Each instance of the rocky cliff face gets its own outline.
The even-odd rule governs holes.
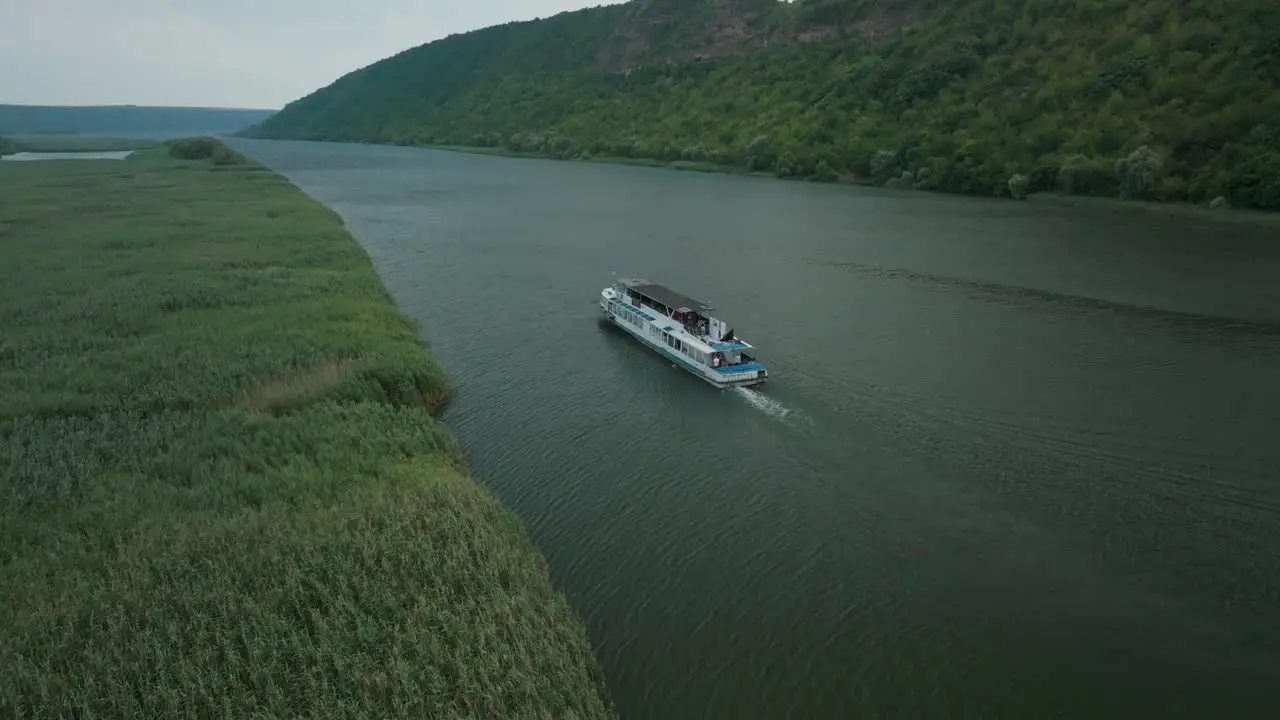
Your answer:
[[[925,16],[930,3],[919,0],[799,0],[788,4],[775,0],[636,0],[627,4],[615,29],[602,45],[598,57],[599,69],[618,72],[656,63],[679,63],[717,58],[769,47],[818,42],[836,37],[853,35],[872,42]]]

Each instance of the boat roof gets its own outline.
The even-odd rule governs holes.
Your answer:
[[[620,278],[619,282],[638,293],[676,310],[683,309],[705,312],[715,310],[711,305],[674,291],[661,285],[639,278]]]

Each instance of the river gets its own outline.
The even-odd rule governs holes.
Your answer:
[[[584,618],[618,708],[625,718],[938,717],[1260,717],[1280,706],[1280,231],[1194,216],[877,190],[609,165],[501,158],[407,148],[236,140],[234,146],[274,168],[342,215],[369,253],[397,304],[415,320],[459,389],[446,419],[465,445],[475,474],[520,515],[550,563],[554,581]],[[716,391],[598,321],[598,296],[613,274],[642,276],[712,303],[770,367],[772,382],[759,391]]]

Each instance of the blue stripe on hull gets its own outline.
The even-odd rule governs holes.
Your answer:
[[[764,366],[758,363],[752,363],[748,364],[735,366],[724,366],[714,369],[714,371],[722,374],[729,373],[736,373],[754,371],[765,369]]]

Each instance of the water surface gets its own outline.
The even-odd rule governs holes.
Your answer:
[[[124,160],[133,153],[132,149],[127,151],[63,152],[21,152],[8,155],[0,155],[0,160],[7,161],[34,161],[57,160]]]
[[[236,140],[236,147],[271,165],[341,214],[370,254],[397,302],[420,326],[459,389],[447,419],[466,445],[476,474],[520,514],[550,562],[555,581],[585,620],[624,717],[1263,717],[1280,705],[1280,246],[1275,231],[1181,215],[1142,214],[601,165],[496,158],[402,148]],[[712,302],[770,366],[773,382],[761,391],[715,391],[597,321],[597,296],[613,273],[642,276]]]

